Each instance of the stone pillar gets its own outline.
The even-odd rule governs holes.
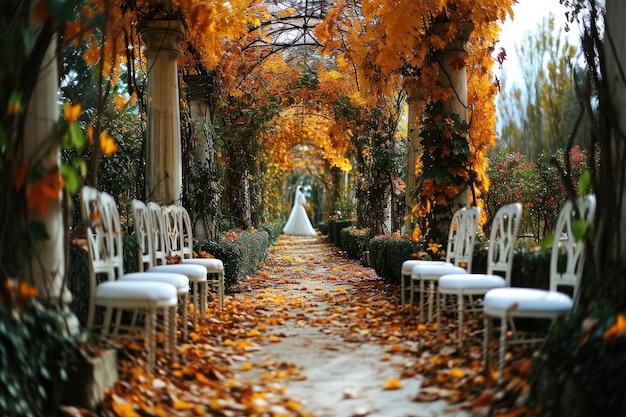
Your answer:
[[[443,107],[443,112],[449,114],[458,114],[461,120],[467,121],[468,117],[468,109],[467,86],[466,69],[464,65],[459,65],[459,63],[464,61],[468,54],[465,49],[465,45],[473,29],[473,23],[469,22],[459,24],[459,30],[455,39],[450,42],[445,49],[437,53],[438,60],[440,64],[440,71],[438,81],[441,86],[453,88],[454,92],[451,98],[444,102]],[[470,194],[469,189],[464,191],[457,197],[456,202],[465,206],[469,206],[470,202]],[[447,31],[449,27],[449,23],[442,23],[434,31]]]
[[[39,165],[49,174],[59,173],[60,161],[60,148],[57,140],[58,106],[57,102],[59,83],[57,55],[57,37],[53,34],[44,56],[36,83],[26,109],[23,140],[23,152],[24,160],[30,169]],[[71,294],[65,285],[65,231],[62,204],[62,195],[60,191],[57,199],[50,199],[49,208],[43,216],[39,213],[38,208],[28,209],[26,218],[29,223],[39,222],[43,224],[48,235],[47,239],[33,241],[29,257],[24,263],[25,267],[20,278],[32,281],[39,293],[39,297],[45,302],[60,302],[68,313],[65,318],[68,331],[73,334],[78,332],[79,326],[78,320],[67,309],[72,299]]]
[[[198,192],[197,198],[201,200],[201,204],[196,205],[200,208],[193,216],[196,220],[192,226],[194,230],[194,236],[200,239],[217,240],[219,232],[220,204],[215,152],[213,135],[209,127],[211,117],[209,103],[213,87],[210,76],[205,75],[188,75],[183,78],[189,90],[188,97],[190,113],[194,128],[193,134],[197,141],[192,149],[193,157],[191,169],[202,174],[201,183],[197,184],[189,183],[189,192]]]
[[[182,191],[182,168],[177,60],[180,54],[178,43],[183,39],[184,30],[182,22],[174,20],[151,20],[141,22],[138,29],[146,44],[145,55],[147,59],[148,76],[147,95],[146,182],[146,199],[162,204],[171,204],[180,199]]]
[[[411,210],[414,204],[410,194],[415,187],[416,182],[415,169],[417,161],[418,152],[421,144],[421,139],[420,135],[421,129],[421,125],[419,121],[419,117],[425,109],[427,101],[425,91],[417,77],[408,77],[404,80],[403,87],[407,93],[408,113],[408,137],[409,141],[407,149],[407,178],[405,196],[406,211],[405,212],[405,232],[411,236],[414,228],[411,219]]]

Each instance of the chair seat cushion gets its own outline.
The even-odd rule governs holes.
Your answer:
[[[506,286],[506,281],[501,277],[496,275],[482,274],[453,274],[449,275],[443,275],[438,279],[439,292],[444,293],[457,293],[461,292],[467,294],[479,294],[483,293],[487,290]]]
[[[105,300],[118,300],[122,302],[136,302],[138,307],[148,301],[176,305],[178,301],[178,296],[176,288],[172,285],[167,283],[161,282],[135,281],[131,280],[119,280],[117,281],[110,281],[104,282],[98,285],[95,292],[96,299]]]
[[[566,314],[572,310],[573,306],[573,300],[566,294],[554,291],[549,291],[540,289],[522,288],[512,288],[511,287],[494,289],[487,292],[484,299],[484,309],[486,314],[502,316],[510,309],[512,315],[518,314],[547,313]]]
[[[422,264],[414,266],[411,275],[413,279],[432,280],[438,280],[441,276],[445,275],[454,274],[467,274],[467,271],[463,268],[450,263],[440,263],[442,264],[430,265],[424,265]]]
[[[171,273],[146,271],[148,272],[138,272],[123,274],[117,281],[145,281],[167,283],[177,288],[177,290],[188,290],[189,284],[189,280],[187,276],[179,273],[169,272]]]
[[[206,271],[211,272],[220,272],[224,270],[224,268],[222,260],[214,258],[187,258],[183,260],[183,265],[200,265],[206,268]]]
[[[413,267],[417,265],[428,264],[442,264],[446,263],[444,261],[424,260],[407,260],[403,262],[401,271],[401,275],[405,276],[407,275],[411,275]]]
[[[187,276],[189,280],[193,282],[206,281],[206,269],[198,265],[174,264],[163,265],[153,266],[148,269],[148,272],[164,272],[182,274]]]

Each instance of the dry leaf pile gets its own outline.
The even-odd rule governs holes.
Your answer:
[[[126,343],[124,352],[130,360],[120,360],[120,382],[108,393],[103,412],[105,416],[141,417],[146,416],[310,416],[303,405],[289,396],[288,383],[306,378],[306,370],[297,364],[283,362],[280,357],[265,361],[261,366],[251,364],[255,353],[272,343],[280,343],[286,336],[285,325],[313,328],[330,335],[340,336],[345,342],[379,344],[387,353],[377,360],[386,361],[401,356],[403,365],[397,378],[380,382],[382,390],[399,389],[406,378],[421,378],[422,384],[413,401],[428,402],[442,399],[470,411],[474,415],[531,415],[520,403],[529,390],[526,380],[530,372],[530,349],[509,350],[504,386],[498,386],[495,356],[489,373],[483,372],[481,321],[468,317],[464,345],[460,349],[456,340],[456,317],[444,317],[439,338],[435,324],[420,324],[399,306],[399,287],[383,282],[372,270],[342,256],[335,247],[320,240],[283,236],[271,250],[269,259],[258,273],[245,279],[226,297],[224,309],[220,311],[214,302],[210,305],[206,320],[190,331],[189,339],[179,345],[176,361],[160,354],[155,375],[146,374],[141,347]],[[497,342],[493,341],[493,356],[497,351]],[[252,367],[257,377],[250,378]]]

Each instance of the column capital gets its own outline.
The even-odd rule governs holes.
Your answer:
[[[141,20],[138,25],[138,31],[145,41],[146,45],[145,55],[148,57],[153,56],[158,53],[168,53],[173,54],[177,58],[181,53],[178,45],[184,37],[184,26],[182,22],[178,20]]]

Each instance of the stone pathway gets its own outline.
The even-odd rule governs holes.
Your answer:
[[[385,283],[373,270],[348,259],[322,237],[282,236],[271,249],[269,258],[254,275],[246,277],[229,292],[222,310],[214,300],[207,309],[207,318],[189,330],[189,339],[179,344],[176,360],[160,353],[154,375],[146,373],[143,347],[131,342],[122,345],[118,367],[120,379],[108,392],[99,415],[105,417],[176,416],[269,417],[417,417],[448,416],[458,417],[498,415],[523,406],[521,400],[529,391],[528,381],[531,362],[529,351],[512,351],[503,386],[497,384],[498,374],[493,370],[486,376],[483,367],[481,322],[468,317],[463,347],[459,347],[456,338],[456,318],[444,317],[439,335],[434,324],[422,324],[399,308],[399,286]]]
[[[415,341],[402,340],[405,327],[416,327],[412,320],[398,311],[397,287],[386,285],[374,271],[342,256],[336,247],[325,242],[323,237],[282,236],[271,250],[270,258],[256,277],[248,277],[236,288],[232,297],[245,297],[263,300],[274,308],[259,313],[271,315],[284,314],[281,323],[268,328],[265,333],[275,335],[275,343],[270,343],[240,360],[247,361],[249,370],[239,375],[241,379],[262,380],[271,362],[278,369],[298,369],[297,375],[282,382],[286,388],[285,394],[302,404],[304,412],[320,417],[384,416],[389,417],[464,416],[471,415],[443,401],[415,402],[422,380],[419,375],[406,375],[413,358],[404,350]]]

